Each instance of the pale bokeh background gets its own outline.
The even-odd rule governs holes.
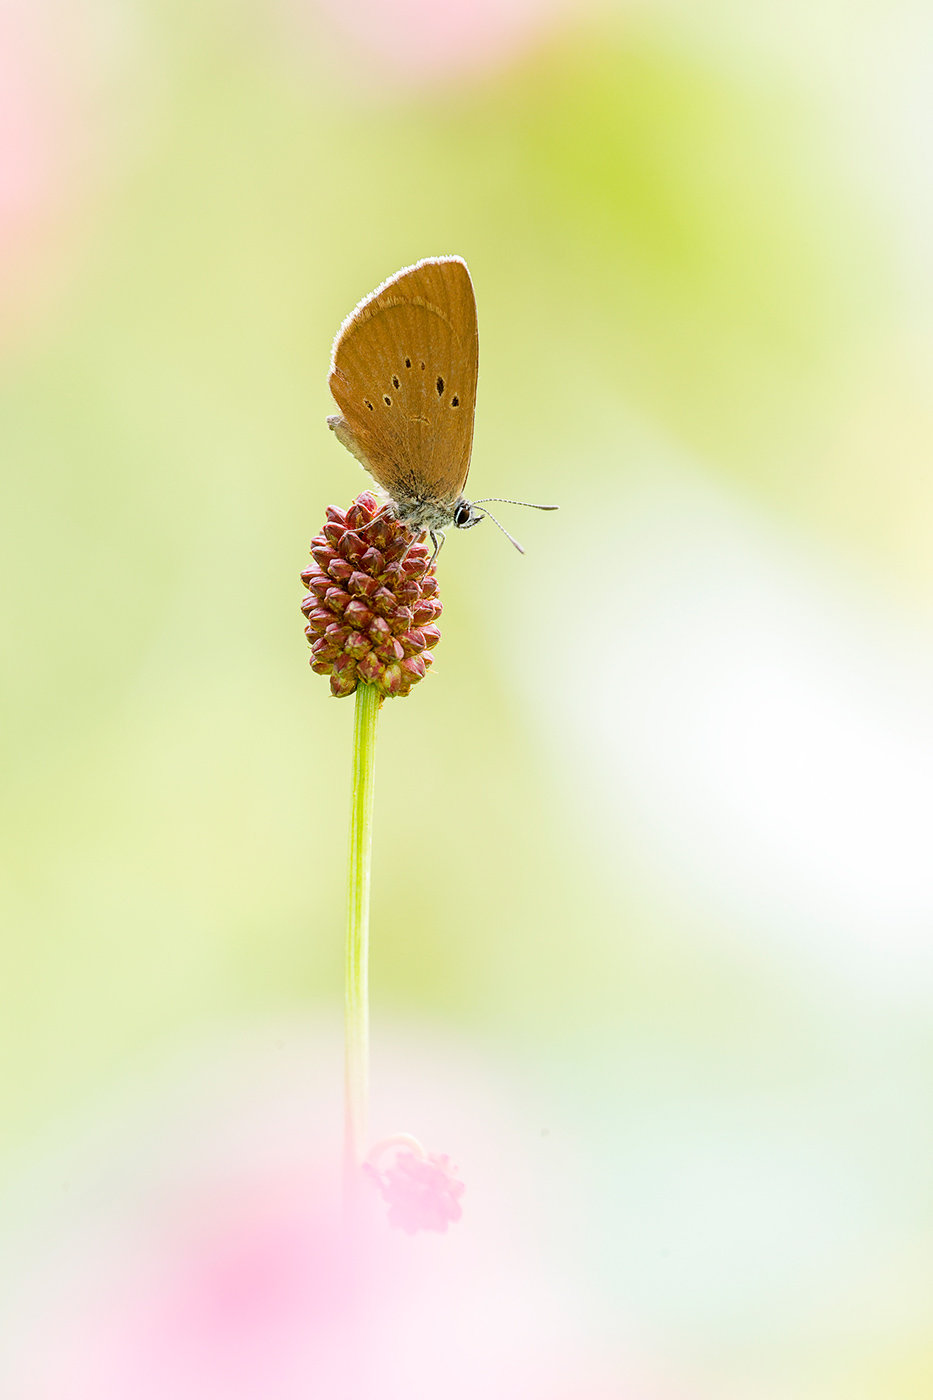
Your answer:
[[[292,1380],[264,1368],[286,1341],[231,1363],[231,1338],[278,1317],[278,1264],[258,1271],[230,1333],[220,1329],[196,1362],[181,1343],[102,1362],[165,1251],[233,1180],[278,1201],[337,1145],[343,880],[351,708],[308,671],[297,576],[328,501],[346,505],[366,479],[325,428],[329,343],[353,304],[401,264],[451,251],[468,259],[478,296],[482,361],[471,491],[561,502],[559,517],[502,509],[528,553],[519,558],[491,525],[448,541],[441,563],[444,638],[429,682],[384,710],[380,737],[374,894],[375,1130],[412,1129],[457,1159],[468,1184],[463,1224],[418,1259],[459,1273],[446,1348],[387,1357],[377,1393],[602,1396],[790,1400],[925,1400],[933,1389],[933,409],[933,28],[928,7],[905,0],[585,4],[487,0],[3,0],[0,4],[0,426],[3,704],[2,1093],[4,1292],[17,1324],[0,1359],[5,1395],[283,1398],[305,1393],[314,1363],[296,1346]]]

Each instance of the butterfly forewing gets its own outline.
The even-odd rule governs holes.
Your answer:
[[[395,501],[431,499],[450,508],[462,493],[470,465],[478,365],[478,340],[475,300],[467,267],[460,258],[427,259],[395,275],[363,301],[343,324],[335,341],[329,385],[349,432],[337,433]]]

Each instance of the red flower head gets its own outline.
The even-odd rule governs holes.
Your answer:
[[[309,591],[301,606],[307,620],[305,631],[312,646],[312,670],[330,676],[331,691],[337,697],[352,695],[360,681],[375,685],[384,696],[408,695],[411,687],[424,677],[433,660],[431,650],[440,640],[440,631],[434,624],[442,611],[434,566],[424,545],[405,525],[382,512],[372,493],[364,491],[345,513],[330,505],[324,531],[312,541],[311,553],[316,563],[300,574]]]

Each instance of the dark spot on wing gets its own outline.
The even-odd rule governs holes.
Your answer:
[[[454,395],[451,400],[451,406],[455,408],[459,406],[460,401],[458,396]]]
[[[410,357],[406,357],[405,362],[405,366],[410,369],[412,366],[412,362]]]
[[[437,392],[439,397],[442,396],[444,389],[444,381],[442,377],[438,376],[436,383]]]
[[[387,406],[392,406],[392,401],[389,395],[383,395],[384,401]]]
[[[364,398],[364,403],[367,408],[371,411],[373,411],[373,404],[368,400]]]
[[[393,376],[392,382],[395,389],[400,389],[400,382],[398,376]]]

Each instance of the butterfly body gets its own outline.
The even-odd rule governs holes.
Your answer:
[[[423,531],[435,532],[442,531],[453,524],[460,528],[467,528],[483,517],[474,513],[469,502],[461,495],[452,500],[425,489],[415,474],[399,466],[396,471],[390,495],[392,500],[393,514],[416,533]],[[362,454],[344,418],[333,415],[326,420],[339,441],[375,476]]]

